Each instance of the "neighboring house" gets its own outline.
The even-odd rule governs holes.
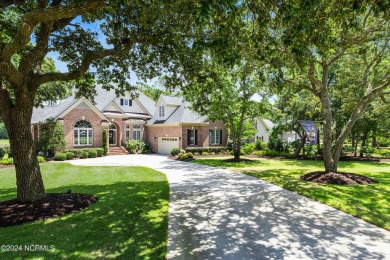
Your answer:
[[[255,136],[255,140],[260,140],[264,142],[269,142],[269,138],[275,125],[274,123],[269,120],[261,118],[257,118],[255,119],[256,131]],[[282,136],[282,140],[285,142],[289,143],[299,139],[299,138],[298,134],[293,131],[288,131],[290,132],[283,132]]]
[[[107,130],[109,147],[120,147],[128,140],[139,140],[151,144],[153,152],[169,154],[172,148],[185,148],[189,146],[226,146],[226,131],[221,122],[212,123],[207,122],[206,118],[201,117],[188,108],[188,104],[183,102],[181,98],[165,96],[161,96],[157,103],[138,90],[138,97],[133,99],[128,91],[124,96],[117,97],[114,90],[107,91],[98,86],[96,90],[95,105],[85,98],[78,99],[72,96],[53,106],[46,106],[34,109],[31,128],[35,142],[39,140],[39,125],[47,119],[53,118],[63,125],[66,143],[66,149],[98,147],[102,147],[102,135],[103,129]]]

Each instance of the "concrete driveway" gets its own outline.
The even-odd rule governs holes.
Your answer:
[[[115,166],[124,165],[140,165],[149,167],[165,173],[170,184],[170,198],[168,244],[168,259],[359,259],[390,259],[390,232],[327,206],[250,176],[223,169],[170,160],[161,155],[125,155],[73,161],[71,163],[77,165],[110,165]]]

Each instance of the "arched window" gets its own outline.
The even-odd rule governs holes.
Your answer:
[[[79,120],[74,126],[74,145],[92,145],[93,133],[92,126],[89,122],[84,120]]]

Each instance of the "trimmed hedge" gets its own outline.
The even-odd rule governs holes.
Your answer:
[[[66,159],[69,160],[73,159],[74,157],[74,153],[72,152],[66,152]]]
[[[226,147],[188,147],[186,148],[185,149],[186,154],[187,153],[191,152],[192,154],[196,153],[204,155],[202,154],[205,152],[209,154],[212,153],[219,154],[228,152],[230,150]]]
[[[91,158],[96,158],[97,156],[97,151],[93,149],[90,149],[88,152],[88,157]]]
[[[80,158],[80,159],[84,159],[88,158],[88,152],[83,151],[82,153],[81,151]]]
[[[65,161],[67,157],[67,154],[65,153],[57,153],[54,158],[56,159],[54,160],[61,161]]]
[[[97,157],[102,157],[104,153],[104,149],[102,148],[97,148],[95,149],[97,152]]]

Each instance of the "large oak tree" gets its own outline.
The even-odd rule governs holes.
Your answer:
[[[35,148],[31,133],[30,123],[34,104],[39,103],[42,86],[51,82],[76,82],[80,95],[93,95],[93,85],[97,83],[108,89],[112,83],[119,83],[118,93],[132,89],[127,80],[130,76],[130,68],[142,79],[155,77],[158,73],[172,71],[181,55],[180,48],[186,48],[193,32],[194,18],[203,12],[205,5],[194,1],[117,1],[111,0],[101,1],[59,0],[13,1],[5,0],[0,2],[0,115],[8,131],[15,164],[17,184],[17,199],[21,201],[35,201],[45,196],[45,190],[35,152]],[[45,72],[42,65],[49,52],[56,52],[59,60],[67,64],[68,72]],[[95,68],[92,73],[90,67]]]
[[[268,36],[273,39],[273,44],[268,46],[274,53],[273,65],[277,69],[273,73],[279,85],[286,86],[291,86],[309,91],[320,101],[323,120],[323,127],[324,163],[326,172],[336,172],[342,146],[353,126],[366,109],[370,103],[381,96],[389,94],[390,78],[388,62],[389,58],[389,42],[390,38],[388,5],[387,1],[319,1],[290,0],[286,1],[268,1],[268,6],[261,2],[251,1],[250,7],[254,14],[254,19],[257,24],[268,26]],[[343,126],[339,126],[341,132],[333,140],[334,119],[336,115],[332,110],[332,95],[335,90],[340,91],[340,84],[336,84],[346,75],[339,74],[335,78],[333,72],[335,67],[339,66],[341,61],[349,58],[354,60],[354,64],[346,64],[352,71],[357,62],[363,68],[361,73],[356,74],[354,82],[344,86],[345,99],[349,99],[349,94],[357,97]],[[264,39],[263,32],[253,38]]]

